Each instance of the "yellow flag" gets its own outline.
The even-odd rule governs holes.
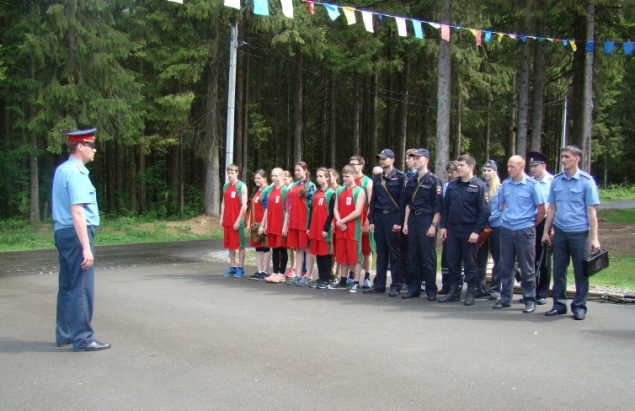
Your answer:
[[[571,48],[572,48],[574,52],[577,50],[577,45],[576,47],[575,41],[571,40],[573,41],[570,41]]]
[[[349,25],[356,24],[355,9],[351,7],[342,7],[342,9]]]

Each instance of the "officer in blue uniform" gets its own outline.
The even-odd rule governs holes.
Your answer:
[[[390,262],[391,276],[390,297],[395,297],[399,295],[402,286],[403,268],[400,246],[401,242],[406,240],[401,233],[404,211],[399,205],[400,199],[403,194],[406,178],[405,174],[393,166],[395,154],[391,149],[385,149],[376,156],[383,172],[373,176],[373,191],[371,197],[368,216],[370,225],[370,232],[373,232],[376,244],[377,265],[372,287],[363,291],[364,294],[384,293],[386,289],[388,262]]]
[[[90,180],[88,170],[84,165],[94,160],[95,150],[95,139],[96,128],[67,133],[68,142],[69,159],[58,167],[55,173],[52,190],[52,211],[55,233],[55,244],[58,249],[60,267],[56,322],[56,342],[59,347],[71,344],[74,351],[96,351],[110,348],[110,344],[100,342],[94,339],[91,323],[92,318],[94,289],[93,243],[94,233],[100,222],[95,189]]]
[[[464,305],[474,305],[474,292],[479,279],[477,271],[477,244],[479,236],[487,224],[490,212],[488,204],[489,198],[486,186],[480,179],[474,176],[476,161],[472,156],[465,154],[457,158],[458,166],[458,178],[449,183],[443,203],[443,210],[441,216],[441,238],[447,248],[447,261],[450,284],[448,293],[445,297],[437,300],[442,303],[460,300],[460,293],[458,287],[461,274],[461,262],[462,260],[465,274],[464,282],[468,285]]]
[[[502,262],[501,275],[502,283],[500,295],[501,299],[494,304],[493,309],[499,309],[510,306],[513,295],[514,279],[514,264],[517,260],[522,274],[521,285],[525,307],[523,313],[533,313],[536,307],[535,294],[536,287],[535,276],[535,226],[541,223],[544,218],[546,210],[544,196],[542,191],[536,180],[525,174],[525,161],[523,157],[515,155],[508,160],[507,168],[509,176],[503,183],[499,193],[501,201],[502,216],[501,245]]]
[[[428,170],[428,165],[430,154],[428,150],[420,148],[416,152],[409,154],[413,158],[417,173],[407,180],[404,195],[402,199],[402,207],[405,211],[403,231],[408,237],[408,257],[409,261],[408,282],[408,292],[401,297],[405,299],[420,297],[422,277],[425,282],[425,291],[429,301],[434,301],[437,297],[436,273],[437,263],[436,244],[437,230],[443,203],[442,184],[439,178]]]
[[[546,220],[544,218],[541,223],[536,226],[536,243],[535,247],[536,263],[536,301],[538,305],[545,305],[551,281],[551,254],[548,246],[544,251],[543,259],[538,261],[543,253],[543,246],[542,237],[544,233],[544,225]],[[530,167],[531,176],[537,181],[543,193],[545,200],[547,200],[549,195],[550,186],[554,176],[547,171],[548,159],[544,154],[534,151],[526,152],[526,157]],[[544,206],[548,209],[550,203],[546,202]]]
[[[548,316],[562,315],[567,313],[567,298],[566,293],[567,283],[566,272],[570,260],[572,261],[576,288],[576,294],[570,305],[573,313],[573,318],[577,320],[585,320],[587,309],[586,303],[589,289],[589,280],[583,273],[583,261],[587,256],[588,250],[595,252],[600,250],[596,206],[600,203],[597,188],[592,176],[578,168],[582,152],[577,146],[567,146],[560,150],[563,172],[555,176],[551,184],[548,201],[549,205],[542,240],[553,244],[554,273],[554,283],[552,292],[553,308],[544,314]],[[553,243],[549,234],[552,227],[554,228]]]

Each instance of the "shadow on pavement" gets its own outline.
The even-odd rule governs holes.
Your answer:
[[[0,338],[0,353],[19,354],[25,352],[53,352],[72,351],[72,346],[58,347],[53,343],[40,341],[25,341],[8,338]]]

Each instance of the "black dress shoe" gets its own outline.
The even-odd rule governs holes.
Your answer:
[[[496,302],[492,308],[494,309],[498,309],[507,308],[511,306],[511,304],[509,303],[503,303],[502,300],[500,300]]]
[[[88,351],[96,351],[109,349],[112,346],[108,343],[102,343],[96,340],[95,340],[82,349],[79,350]]]
[[[585,318],[586,312],[583,310],[578,310],[573,313],[573,318],[576,320],[584,320]]]
[[[545,305],[547,301],[546,298],[538,298],[536,301],[537,305]]]
[[[436,294],[428,294],[427,297],[428,301],[436,301],[437,298]]]
[[[408,291],[406,294],[402,295],[402,298],[405,299],[418,298],[420,297],[420,293],[416,293]]]
[[[555,308],[550,310],[545,313],[546,316],[550,316],[563,315],[567,313],[566,309],[559,309]]]
[[[444,295],[448,294],[449,288],[447,287],[442,287],[442,289],[438,291],[439,296],[440,295]]]
[[[372,287],[371,288],[363,290],[363,294],[381,294],[385,293],[385,289],[380,289]]]
[[[474,298],[477,299],[482,298],[489,295],[489,294],[480,291],[476,291],[474,294]]]
[[[524,313],[532,313],[534,312],[536,307],[536,303],[532,301],[530,301],[525,304],[525,308],[523,310]]]
[[[389,293],[389,297],[396,297],[400,295],[400,290],[396,288],[391,288]]]

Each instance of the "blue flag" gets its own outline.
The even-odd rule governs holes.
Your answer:
[[[412,20],[412,22],[416,38],[421,39],[423,39],[422,24],[422,22],[416,20]]]
[[[324,4],[324,6],[326,9],[331,20],[333,20],[337,19],[340,15],[340,13],[338,7],[328,4]]]
[[[254,14],[266,16],[269,16],[269,7],[268,0],[254,0],[254,6],[253,10]]]
[[[485,42],[489,42],[488,43],[491,41],[492,33],[488,31],[486,31],[485,34]]]
[[[631,55],[633,51],[634,42],[624,42],[623,45],[623,51],[624,55]]]
[[[612,54],[614,50],[615,43],[613,42],[604,42],[603,46],[605,55],[606,54]]]
[[[590,53],[594,52],[594,42],[590,41],[587,41],[585,44],[585,50]]]

